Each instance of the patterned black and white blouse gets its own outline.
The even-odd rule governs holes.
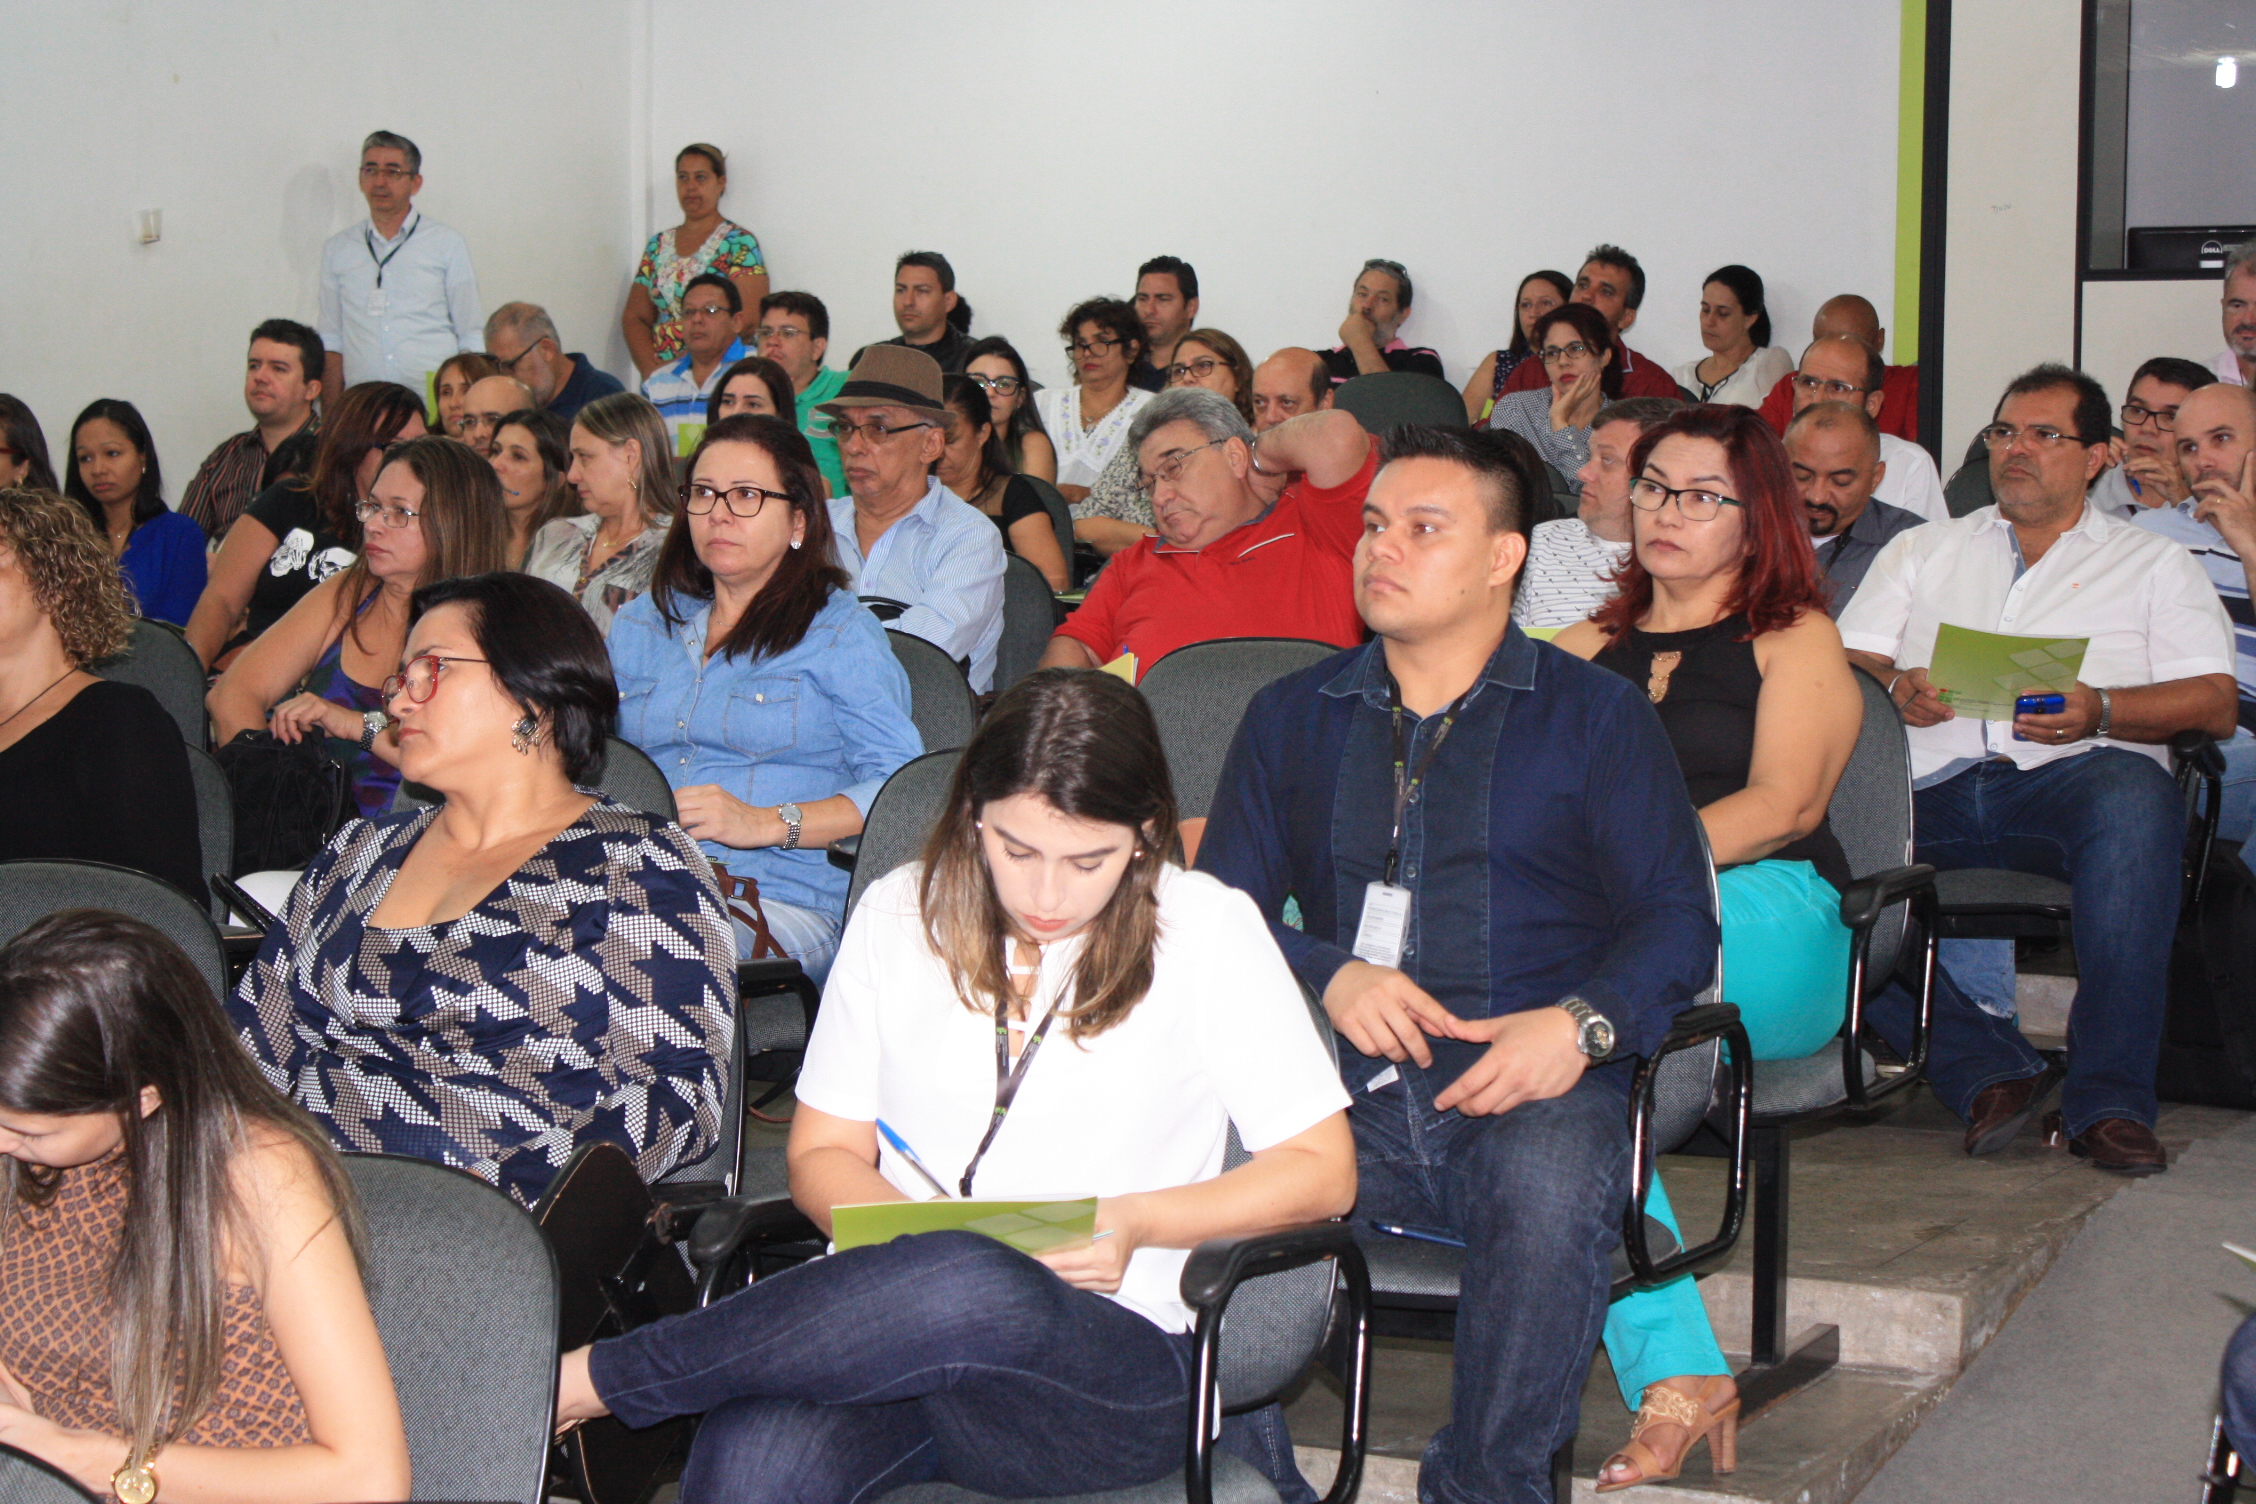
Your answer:
[[[352,822],[309,865],[228,1010],[266,1077],[316,1117],[344,1149],[430,1159],[477,1173],[529,1207],[580,1143],[602,1140],[625,1146],[648,1182],[711,1151],[720,1122],[733,1021],[736,946],[706,859],[681,828],[602,797],[468,914],[443,924],[384,930],[366,924],[435,808]]]

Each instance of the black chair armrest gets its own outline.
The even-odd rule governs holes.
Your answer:
[[[857,864],[860,833],[842,837],[829,843],[826,853],[830,865],[852,873]]]
[[[1842,892],[1840,914],[1843,924],[1855,932],[1870,929],[1888,907],[1909,897],[1923,888],[1932,890],[1937,870],[1932,865],[1915,863],[1874,873],[1852,881]]]
[[[1212,1504],[1213,1439],[1219,1424],[1219,1345],[1228,1301],[1242,1282],[1322,1260],[1334,1260],[1346,1294],[1345,1320],[1333,1326],[1346,1356],[1343,1429],[1337,1473],[1321,1504],[1348,1504],[1358,1491],[1365,1453],[1368,1404],[1370,1283],[1364,1258],[1347,1223],[1331,1222],[1307,1224],[1244,1237],[1206,1240],[1191,1252],[1180,1281],[1180,1295],[1196,1312],[1194,1360],[1185,1479],[1187,1504]]]
[[[697,1275],[698,1301],[702,1307],[724,1292],[718,1289],[723,1275],[747,1252],[761,1245],[788,1242],[827,1243],[827,1238],[788,1197],[728,1197],[683,1210],[696,1212],[683,1243]]]
[[[2224,769],[2223,753],[2217,741],[2206,732],[2196,729],[2189,729],[2175,733],[2170,742],[2173,760],[2199,773],[2221,775]]]
[[[1624,1251],[1632,1272],[1613,1293],[1649,1286],[1714,1259],[1734,1246],[1744,1221],[1748,1192],[1748,1131],[1752,1099],[1751,1048],[1737,1007],[1726,1002],[1693,1006],[1677,1016],[1660,1046],[1639,1065],[1631,1093],[1632,1193],[1623,1223]],[[1725,1205],[1716,1236],[1658,1260],[1652,1256],[1645,1228],[1645,1208],[1659,1150],[1652,1137],[1659,1066],[1668,1056],[1719,1039],[1725,1043],[1727,1077],[1728,1165]]]
[[[1846,1097],[1850,1106],[1861,1111],[1914,1084],[1923,1074],[1928,1054],[1941,906],[1935,888],[1936,868],[1917,863],[1872,874],[1853,882],[1843,894],[1841,917],[1852,932],[1852,961],[1848,983],[1843,1066]],[[1882,913],[1895,903],[1910,902],[1909,931],[1917,936],[1919,953],[1916,1004],[1910,1053],[1896,1077],[1877,1087],[1866,1085],[1863,1068],[1864,1000],[1871,934]]]

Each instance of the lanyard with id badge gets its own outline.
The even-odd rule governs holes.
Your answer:
[[[364,241],[370,258],[376,267],[376,281],[367,298],[366,311],[370,316],[380,316],[388,310],[388,299],[383,287],[384,272],[391,260],[397,256],[420,227],[420,215],[416,215],[415,222],[388,253],[378,259],[372,231],[364,229]]]
[[[1381,880],[1367,883],[1365,901],[1352,953],[1359,959],[1375,965],[1398,969],[1406,941],[1412,905],[1411,890],[1397,883],[1403,825],[1408,806],[1420,788],[1472,690],[1468,689],[1443,712],[1441,722],[1415,769],[1408,767],[1400,687],[1393,687],[1391,705],[1394,795],[1392,826]]]

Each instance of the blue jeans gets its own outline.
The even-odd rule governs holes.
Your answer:
[[[975,1233],[942,1231],[856,1249],[789,1269],[711,1306],[599,1343],[591,1353],[591,1379],[608,1407],[631,1427],[705,1411],[681,1484],[681,1504],[805,1504],[863,1499],[912,1482],[942,1479],[981,1493],[1031,1498],[1125,1488],[1164,1476],[1183,1464],[1192,1343],[1103,1296],[1075,1290],[1035,1260]]]
[[[1577,1429],[1581,1392],[1607,1310],[1610,1264],[1628,1194],[1630,1150],[1626,1100],[1612,1085],[1586,1076],[1565,1095],[1483,1118],[1432,1110],[1424,1073],[1412,1071],[1408,1077],[1356,1096],[1349,1116],[1359,1150],[1357,1220],[1450,1231],[1467,1243],[1456,1324],[1450,1422],[1437,1432],[1421,1460],[1420,1504],[1551,1504],[1550,1457]]]
[[[2228,1344],[2223,1361],[2220,1382],[2226,1436],[2245,1462],[2256,1461],[2256,1315],[2243,1321]]]
[[[2168,962],[2180,901],[2180,857],[2184,840],[2183,808],[2173,780],[2150,758],[2113,748],[2103,748],[2025,771],[1998,760],[1982,763],[1915,795],[1916,857],[1940,868],[2008,868],[2065,880],[2075,887],[2074,944],[2080,978],[2069,1027],[2069,1071],[2061,1098],[2068,1133],[2079,1135],[2104,1118],[2124,1118],[2152,1127],[2158,1110],[2154,1081],[2164,1016]],[[2036,1075],[2046,1064],[2011,1021],[1985,1014],[1938,968],[1927,1076],[1940,1101],[1964,1119],[1983,1088]],[[1886,989],[1869,1012],[1893,1047],[1908,1050],[1913,1000],[1901,985]]]

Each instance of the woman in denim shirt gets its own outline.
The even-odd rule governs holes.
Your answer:
[[[653,757],[675,790],[681,824],[729,874],[757,881],[761,908],[775,940],[819,982],[829,967],[842,925],[848,876],[826,861],[828,843],[860,832],[870,804],[892,771],[924,750],[910,718],[908,683],[877,620],[859,603],[833,559],[830,520],[811,450],[800,432],[775,418],[736,416],[710,426],[693,454],[681,504],[661,551],[651,590],[619,610],[608,640],[621,695],[620,734]],[[749,957],[754,935],[738,917],[738,954]]]

